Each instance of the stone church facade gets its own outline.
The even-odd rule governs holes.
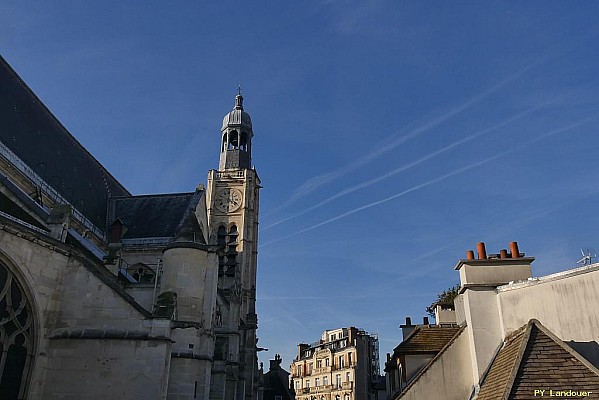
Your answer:
[[[0,56],[0,391],[2,399],[257,399],[256,294],[257,236],[260,180],[251,163],[253,130],[249,114],[244,111],[242,95],[237,94],[233,110],[225,115],[222,125],[219,168],[209,172],[206,186],[200,184],[193,192],[136,196],[131,194],[68,132]]]

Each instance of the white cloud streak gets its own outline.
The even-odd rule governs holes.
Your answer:
[[[388,202],[418,190],[432,185],[445,180],[449,178],[480,166],[512,153],[530,145],[554,135],[564,132],[579,126],[591,120],[593,118],[587,118],[580,121],[549,132],[522,144],[518,149],[511,149],[494,155],[485,159],[461,168],[455,170],[451,172],[425,182],[388,197],[364,205],[353,209],[331,218],[325,220],[316,224],[302,229],[269,242],[263,244],[259,247],[263,247],[318,228],[357,213]]]
[[[386,179],[390,178],[411,168],[421,164],[458,146],[473,140],[515,121],[544,107],[546,103],[529,109],[519,113],[511,117],[506,120],[487,128],[481,130],[467,137],[461,139],[440,149],[426,155],[417,160],[389,171],[386,173],[377,177],[342,190],[320,202],[301,211],[281,219],[261,228],[261,231],[264,231],[287,221],[303,215],[335,200],[359,190],[366,188]]]
[[[271,212],[275,212],[285,208],[299,199],[304,197],[315,191],[320,187],[365,165],[384,154],[392,150],[401,144],[426,132],[485,99],[487,97],[495,93],[508,84],[521,76],[528,71],[543,62],[537,61],[523,68],[484,91],[474,96],[468,100],[437,117],[432,119],[403,136],[393,139],[397,135],[393,135],[385,141],[385,146],[379,146],[371,152],[360,157],[355,161],[335,170],[322,174],[316,176],[307,180],[297,188],[289,199]]]

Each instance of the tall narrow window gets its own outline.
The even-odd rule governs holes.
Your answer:
[[[247,141],[248,136],[246,132],[242,132],[241,134],[240,141],[240,149],[244,151],[248,151],[248,139]]]
[[[221,225],[217,231],[217,243],[219,247],[225,247],[227,242],[227,232],[225,227]],[[223,276],[225,271],[226,265],[226,258],[224,254],[220,254],[219,259],[218,276]]]
[[[218,277],[222,276],[235,277],[236,269],[238,263],[237,256],[238,233],[235,225],[232,225],[227,233],[225,226],[220,226],[217,231],[217,243],[222,250],[219,254],[219,262]]]
[[[0,302],[0,393],[3,399],[11,400],[25,398],[25,388],[31,364],[33,345],[33,316],[31,307],[20,285],[10,271],[4,265],[0,263]]]
[[[229,277],[234,277],[235,275],[237,263],[237,242],[238,236],[237,229],[234,224],[229,230],[227,238],[227,250],[226,254],[227,260],[227,267],[225,275]]]

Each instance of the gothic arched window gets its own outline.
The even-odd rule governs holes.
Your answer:
[[[24,392],[31,364],[33,349],[33,316],[31,306],[21,286],[8,268],[0,262],[0,388],[1,398],[9,400],[25,398]]]

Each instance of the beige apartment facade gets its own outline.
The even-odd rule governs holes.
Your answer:
[[[310,344],[298,344],[298,353],[290,368],[290,385],[295,390],[296,400],[364,400],[373,398],[375,391],[374,386],[378,377],[378,340],[375,336],[354,327],[326,330],[317,342]]]

